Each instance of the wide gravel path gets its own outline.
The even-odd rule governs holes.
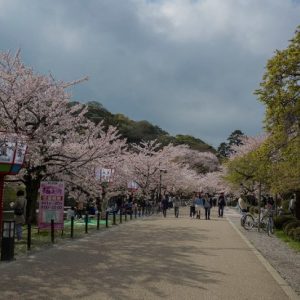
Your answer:
[[[186,208],[180,210],[185,212],[176,220],[170,211],[166,219],[159,216],[128,222],[94,234],[80,240],[66,242],[9,263],[0,263],[0,299],[123,299],[181,299],[267,299],[280,300],[289,299],[286,293],[266,268],[262,262],[229,222],[226,218],[217,218],[214,211],[212,220],[203,220],[189,219]]]

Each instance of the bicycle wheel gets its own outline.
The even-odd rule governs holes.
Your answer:
[[[245,217],[246,216],[242,215],[240,220],[242,228],[243,226],[244,228]]]
[[[269,217],[266,215],[261,218],[260,227],[262,229],[265,231],[269,230],[268,229]]]
[[[249,230],[253,228],[254,224],[254,219],[252,215],[248,214],[247,214],[244,219],[243,226],[246,230]]]

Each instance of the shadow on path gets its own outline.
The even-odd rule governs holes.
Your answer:
[[[74,242],[70,242],[37,254],[33,257],[14,262],[5,266],[1,270],[1,284],[4,289],[0,295],[0,299],[4,299],[20,297],[24,299],[63,299],[86,298],[91,297],[98,291],[107,296],[107,299],[133,299],[127,295],[129,290],[140,284],[148,292],[152,293],[154,298],[165,298],[168,292],[156,287],[161,282],[179,284],[183,288],[195,287],[200,290],[204,289],[207,283],[219,283],[214,277],[216,273],[223,275],[223,273],[210,270],[200,264],[193,261],[193,256],[200,254],[210,256],[214,255],[211,248],[199,248],[199,243],[203,242],[209,238],[205,231],[200,229],[192,230],[187,226],[177,226],[173,228],[164,225],[162,220],[147,219],[142,221],[128,224],[124,226]],[[229,250],[243,250],[233,248]],[[190,241],[198,241],[194,244]]]

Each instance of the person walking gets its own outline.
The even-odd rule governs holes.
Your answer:
[[[224,206],[226,205],[224,193],[221,193],[218,199],[218,217],[223,217],[224,210]]]
[[[208,193],[206,193],[203,200],[204,204],[205,214],[205,218],[206,220],[210,220],[210,211],[213,204],[212,201],[212,199],[210,198]]]
[[[16,201],[15,203],[12,203],[12,206],[14,210],[14,216],[16,232],[17,239],[19,242],[22,238],[22,227],[25,222],[26,203],[25,192],[22,190],[18,190],[16,196],[17,196]]]
[[[173,199],[174,213],[176,218],[180,217],[179,216],[179,211],[180,201],[178,197],[176,196],[174,196]]]
[[[196,217],[198,219],[202,218],[201,217],[201,207],[203,207],[203,199],[201,195],[201,193],[195,200]]]
[[[288,209],[294,217],[295,215],[296,201],[296,197],[294,193],[291,197],[290,201],[289,199],[289,204]]]
[[[194,198],[190,200],[190,217],[193,218],[195,217],[196,210],[195,209],[195,200]]]
[[[165,196],[162,201],[161,204],[162,204],[162,208],[163,216],[166,217],[166,215],[168,207],[169,201],[168,203],[168,198],[169,197]]]

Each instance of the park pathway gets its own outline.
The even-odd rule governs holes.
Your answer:
[[[187,213],[187,208],[183,208],[180,218],[175,219],[170,210],[167,218],[156,216],[128,222],[88,236],[82,239],[66,242],[9,263],[0,263],[0,299],[22,300],[31,299],[118,299],[122,300],[131,299],[137,300],[148,299],[256,299],[268,299],[279,300],[290,299],[285,292],[226,218],[217,218],[215,211],[211,220],[203,220],[190,219]]]

